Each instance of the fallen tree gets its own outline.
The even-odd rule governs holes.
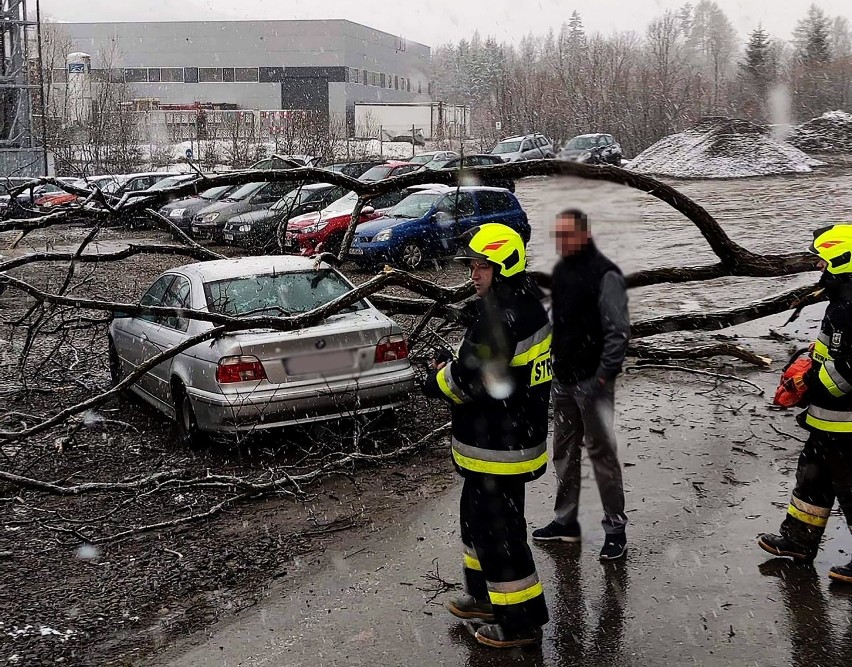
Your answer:
[[[287,331],[315,325],[368,295],[386,313],[417,317],[410,329],[413,348],[436,333],[432,321],[451,327],[459,304],[473,295],[471,283],[445,287],[403,271],[389,268],[327,305],[297,316],[258,316],[235,318],[205,311],[144,306],[140,304],[78,295],[78,289],[88,278],[72,283],[79,270],[143,256],[184,256],[204,261],[223,257],[196,244],[156,211],[166,202],[210,186],[268,180],[290,182],[297,186],[311,182],[327,182],[348,187],[359,195],[339,255],[322,254],[315,261],[343,265],[363,207],[375,196],[412,185],[428,183],[456,184],[484,176],[507,177],[562,175],[617,183],[646,192],[675,208],[694,224],[720,261],[709,266],[653,268],[626,276],[629,288],[739,276],[774,277],[815,270],[814,258],[806,253],[760,256],[733,242],[709,212],[676,189],[653,178],[613,167],[544,160],[454,171],[422,171],[375,183],[366,183],[323,170],[304,168],[281,171],[246,171],[208,177],[153,194],[137,194],[114,198],[95,189],[74,188],[50,179],[40,179],[11,191],[12,196],[40,182],[50,182],[82,198],[79,204],[46,215],[25,211],[34,217],[8,217],[0,222],[0,231],[17,232],[15,245],[35,230],[73,223],[91,228],[76,250],[33,252],[0,260],[0,288],[26,299],[26,312],[7,324],[24,333],[19,366],[20,384],[3,392],[7,396],[25,397],[46,389],[30,383],[24,370],[32,350],[39,347],[39,371],[53,358],[59,356],[72,336],[89,334],[93,350],[111,314],[175,316],[208,322],[213,326],[196,337],[144,361],[135,371],[107,390],[88,386],[86,399],[66,405],[46,418],[10,409],[0,420],[0,449],[9,470],[0,469],[0,479],[7,488],[59,495],[77,495],[94,491],[139,494],[174,492],[179,489],[213,489],[229,495],[186,517],[186,522],[208,518],[236,501],[280,492],[299,493],[299,484],[316,479],[309,470],[294,475],[286,468],[272,471],[273,479],[263,482],[219,475],[201,477],[171,470],[131,481],[66,484],[39,480],[16,468],[17,455],[33,440],[59,427],[69,431],[59,444],[70,442],[90,411],[105,406],[150,369],[189,348],[227,332],[263,327]],[[690,347],[663,347],[638,340],[664,333],[716,330],[816,303],[823,295],[812,287],[803,287],[744,306],[719,312],[667,315],[633,323],[632,353],[647,360],[704,359],[721,354],[763,367],[770,361],[734,344],[706,344]],[[123,249],[101,253],[88,251],[104,228],[132,215],[147,215],[152,225],[172,235],[176,244],[129,243]],[[85,541],[105,541],[186,523],[181,519],[149,524],[105,535],[79,530],[65,521],[46,523],[49,529]],[[356,451],[339,457],[340,467],[316,467],[326,473],[364,462],[378,462],[411,453],[410,442],[373,456]],[[56,265],[65,267],[60,287],[50,291],[11,272]],[[391,287],[402,288],[413,296],[382,293]],[[534,274],[544,288],[550,288],[548,275]],[[439,428],[429,438],[442,434]]]

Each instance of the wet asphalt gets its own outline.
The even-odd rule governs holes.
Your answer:
[[[852,558],[852,537],[841,515],[832,517],[820,555],[812,567],[792,566],[759,550],[754,541],[761,532],[778,528],[794,483],[796,461],[803,436],[790,411],[777,411],[768,406],[780,367],[793,349],[814,339],[823,307],[807,308],[798,322],[784,327],[785,316],[770,317],[723,333],[777,362],[767,372],[721,364],[704,368],[749,379],[763,388],[764,396],[747,384],[668,370],[631,369],[618,381],[617,426],[627,495],[629,551],[625,561],[604,566],[596,559],[602,538],[600,503],[589,466],[585,461],[580,520],[585,534],[583,544],[532,547],[551,612],[541,648],[503,652],[478,646],[466,628],[440,607],[461,580],[457,521],[459,485],[394,526],[326,552],[320,569],[306,569],[270,590],[264,602],[217,629],[194,648],[177,648],[162,664],[177,666],[455,665],[846,665],[852,664],[852,588],[828,583],[827,568]],[[648,196],[618,187],[567,180],[522,182],[517,192],[533,223],[532,266],[545,269],[553,263],[549,234],[551,216],[563,206],[581,204],[591,213],[598,244],[628,271],[657,266],[702,264],[715,260],[692,225]],[[847,215],[851,197],[848,173],[813,178],[683,183],[682,189],[706,205],[737,241],[756,251],[788,252],[803,248],[813,228]],[[817,279],[809,275],[769,280],[728,279],[705,284],[648,288],[631,292],[633,318],[736,305]],[[551,472],[528,487],[527,516],[532,528],[549,522],[555,482]]]

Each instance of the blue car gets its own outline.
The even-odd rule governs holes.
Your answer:
[[[529,241],[531,231],[527,217],[514,194],[503,188],[472,186],[460,188],[435,184],[428,189],[411,194],[381,217],[358,226],[349,253],[349,258],[362,267],[374,266],[383,263],[395,264],[407,269],[418,269],[428,260],[454,255],[458,248],[461,236],[471,228],[488,222],[499,222],[505,224],[519,232],[525,243]]]

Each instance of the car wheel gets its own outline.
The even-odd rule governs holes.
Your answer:
[[[113,340],[110,336],[108,339],[108,359],[111,383],[112,388],[116,386],[124,379],[124,374],[116,348]]]
[[[208,438],[204,432],[199,429],[192,405],[183,385],[180,381],[174,381],[172,389],[173,398],[175,409],[176,428],[179,442],[183,445],[193,449],[202,447],[207,444]]]
[[[400,262],[405,268],[415,270],[422,266],[425,258],[424,252],[416,242],[412,241],[406,241],[403,246],[399,254],[399,258]]]

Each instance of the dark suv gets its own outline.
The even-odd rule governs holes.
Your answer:
[[[620,166],[623,155],[621,147],[610,134],[597,133],[593,134],[580,135],[573,138],[564,145],[557,157],[558,159],[593,164],[611,164]]]

